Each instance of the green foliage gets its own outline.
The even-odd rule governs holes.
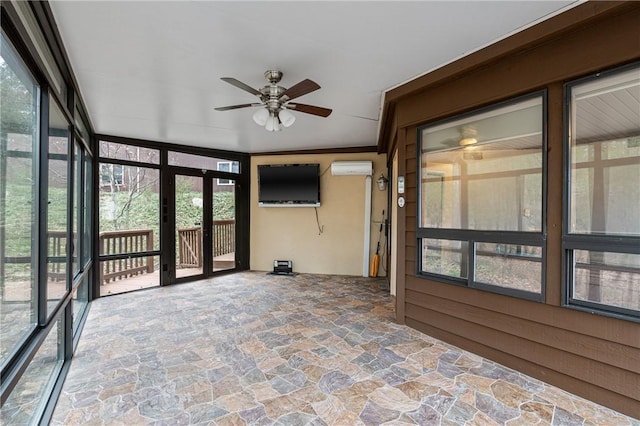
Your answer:
[[[218,192],[213,194],[214,199],[213,212],[213,220],[228,220],[235,219],[235,198],[233,192]]]
[[[23,83],[5,61],[1,59],[0,64],[0,98],[2,101],[0,104],[0,125],[4,134],[13,133],[32,135],[35,124],[35,95],[34,86],[28,87]]]
[[[11,184],[7,183],[7,190],[5,202],[5,245],[6,255],[11,257],[30,256],[32,247],[32,231],[35,214],[34,210],[34,203],[32,197],[32,186],[29,184]]]
[[[131,202],[127,203],[130,196],[129,192],[102,193],[100,203],[100,231],[130,230],[137,229],[153,229],[155,237],[154,241],[158,242],[159,230],[160,202],[159,195],[148,187],[136,195]],[[178,181],[176,193],[176,224],[178,228],[186,228],[202,225],[202,208],[197,201],[202,198],[202,194],[191,189],[189,182],[182,182]],[[213,195],[213,220],[234,219],[235,215],[235,205],[233,192],[220,192]]]

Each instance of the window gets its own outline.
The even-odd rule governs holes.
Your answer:
[[[226,161],[217,162],[217,170],[219,171],[231,173],[239,173],[239,162],[235,161],[234,162]],[[235,180],[221,178],[217,178],[217,185],[221,186],[224,185],[233,185]]]
[[[123,166],[118,164],[114,164],[100,163],[100,177],[101,187],[105,187],[115,191],[119,190],[122,186],[124,181],[123,170]]]
[[[32,419],[40,417],[64,362],[64,322],[59,314],[40,347],[22,375],[18,383],[0,409],[0,416],[3,420],[3,424],[35,424]]]
[[[566,127],[568,131],[566,149],[566,205],[563,242],[567,275],[566,303],[571,306],[596,311],[640,317],[640,64],[607,73],[601,73],[566,85]]]
[[[73,145],[73,204],[72,215],[73,219],[72,236],[72,277],[75,277],[80,270],[81,266],[80,261],[80,246],[82,227],[83,212],[81,211],[82,203],[81,197],[83,192],[82,189],[83,185],[82,174],[82,150],[79,142],[75,141]]]
[[[101,185],[99,192],[99,255],[106,255],[153,251],[159,249],[160,199],[159,189],[160,171],[156,169],[136,166],[102,163],[100,169],[103,182],[105,176],[101,171],[108,170],[111,181],[120,181],[119,185]]]
[[[461,116],[427,125],[419,128],[419,192],[420,196],[418,226],[419,252],[418,273],[433,279],[535,300],[543,300],[544,202],[545,133],[544,128],[545,93],[539,93]]]
[[[50,95],[49,110],[48,165],[48,195],[46,211],[47,215],[47,314],[51,314],[67,293],[68,273],[67,250],[72,247],[67,238],[69,226],[69,211],[68,200],[71,190],[69,186],[69,159],[70,141],[69,124],[57,102]]]
[[[99,142],[100,157],[115,160],[119,160],[133,162],[138,162],[152,164],[160,164],[160,151],[156,149],[152,149],[134,145],[122,144],[103,140]]]
[[[83,213],[83,206],[88,205],[81,194],[92,186],[91,175],[83,171],[83,157],[91,155],[82,139],[90,140],[91,130],[67,101],[73,98],[78,104],[82,103],[75,86],[64,78],[57,67],[62,57],[49,51],[50,41],[41,30],[40,25],[49,25],[34,15],[43,9],[34,4],[3,2],[0,56],[0,334],[1,399],[0,424],[36,424],[48,422],[67,370],[62,367],[72,356],[72,332],[77,333],[81,324],[79,320],[87,309],[92,271],[91,251],[79,262],[83,247],[93,247],[93,235],[83,228],[92,214],[91,208]],[[28,39],[20,40],[20,35],[27,35]]]
[[[234,173],[239,173],[239,162],[235,161],[225,160],[211,156],[186,153],[174,151],[168,151],[168,164],[172,166],[185,167],[203,170],[222,170],[218,168],[218,163],[234,163],[232,168],[225,170]]]
[[[37,320],[37,247],[34,243],[38,236],[37,180],[36,176],[39,114],[39,87],[17,54],[13,46],[2,32],[0,55],[0,88],[1,92],[0,115],[3,142],[0,146],[0,258],[0,353],[0,363],[3,369],[8,361],[35,327]]]
[[[93,217],[92,213],[93,209],[91,203],[93,191],[93,187],[92,183],[93,173],[92,169],[93,165],[92,157],[85,152],[84,159],[84,173],[83,204],[83,213],[84,217],[83,226],[82,265],[86,266],[91,259],[92,253],[92,245],[91,247]]]

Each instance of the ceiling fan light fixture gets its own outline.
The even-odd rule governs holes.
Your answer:
[[[294,115],[287,110],[286,109],[282,109],[279,113],[278,115],[281,122],[284,127],[287,128],[291,126],[295,121],[296,119]]]
[[[466,126],[461,129],[461,135],[462,137],[458,144],[461,146],[467,146],[472,145],[478,143],[477,136],[478,133],[476,127],[472,125],[470,126]]]
[[[474,137],[468,137],[460,140],[459,144],[462,146],[466,146],[475,144],[479,141]]]
[[[253,119],[255,123],[261,126],[265,126],[266,125],[270,115],[269,116],[269,111],[265,108],[261,108],[253,114]]]
[[[273,113],[271,113],[266,122],[265,128],[267,131],[276,132],[281,130],[280,122],[279,121],[278,116],[277,116]]]

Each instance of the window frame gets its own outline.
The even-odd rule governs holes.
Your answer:
[[[56,34],[51,32],[52,15],[41,3],[3,2],[2,9],[1,29],[3,37],[11,47],[11,52],[26,68],[38,87],[36,107],[37,143],[33,152],[34,193],[33,206],[37,212],[34,227],[31,260],[35,273],[35,283],[32,294],[35,327],[12,353],[2,365],[2,383],[0,387],[0,400],[3,405],[10,398],[47,338],[57,329],[57,360],[47,379],[42,393],[37,395],[30,423],[47,423],[50,419],[78,340],[74,339],[71,321],[72,296],[71,253],[66,254],[65,294],[56,305],[52,312],[48,312],[47,257],[47,245],[49,173],[49,160],[51,156],[66,157],[67,183],[66,205],[70,213],[75,196],[71,190],[74,177],[71,173],[70,148],[63,154],[49,154],[49,138],[56,132],[50,132],[51,105],[55,104],[64,120],[68,131],[68,148],[71,147],[80,121],[86,132],[89,144],[84,143],[82,150],[90,155],[94,148],[92,141],[93,131],[86,116],[75,118],[73,104],[80,105],[81,111],[83,102],[70,74],[66,73],[68,62],[56,47],[60,41]],[[92,258],[88,260],[77,280],[94,273]],[[70,242],[74,223],[69,213],[65,222],[67,241]],[[88,311],[86,303],[76,313],[80,319],[79,330]],[[88,245],[93,246],[93,234]]]
[[[236,161],[218,161],[216,165],[216,170],[225,173],[232,173],[236,174],[239,173],[239,163]],[[228,178],[217,178],[216,184],[219,186],[230,186],[235,185],[234,179]],[[227,164],[230,170],[221,170],[219,166],[223,164]],[[233,172],[233,167],[234,163],[238,165],[238,171]]]
[[[625,65],[592,74],[566,82],[563,86],[563,178],[562,219],[563,226],[562,235],[562,284],[561,288],[562,306],[590,313],[613,317],[636,322],[640,322],[640,311],[612,305],[579,299],[574,297],[574,287],[575,263],[574,250],[582,250],[592,252],[605,252],[640,255],[640,237],[618,234],[583,234],[570,232],[571,226],[570,210],[571,212],[572,170],[571,143],[573,130],[571,120],[572,108],[571,89],[575,87],[636,69],[640,72],[640,60]]]
[[[39,278],[41,253],[42,247],[47,245],[40,243],[42,220],[37,213],[42,205],[40,184],[43,131],[42,121],[48,121],[48,110],[43,105],[43,100],[47,95],[48,87],[42,83],[29,64],[29,58],[24,53],[20,45],[19,40],[15,40],[9,28],[4,28],[5,22],[0,30],[3,60],[18,77],[22,84],[26,86],[24,79],[29,79],[34,87],[32,111],[33,129],[30,151],[23,152],[5,149],[4,162],[14,157],[18,158],[24,156],[31,161],[30,169],[31,177],[35,182],[31,188],[30,201],[33,206],[31,210],[30,237],[32,241],[30,253],[30,260],[31,274],[29,284],[31,292],[30,297],[29,326],[24,328],[22,334],[14,343],[0,364],[3,382],[5,382],[5,372],[11,372],[32,340],[42,322],[41,313],[41,305],[47,301],[41,296],[44,290]],[[3,186],[5,191],[8,180],[3,175]],[[5,274],[4,258],[3,265],[0,269],[0,273]],[[4,385],[3,383],[1,397],[5,398]],[[5,387],[15,385],[14,381]],[[0,289],[3,293],[4,301],[4,289]],[[2,254],[6,256],[4,249]]]
[[[543,303],[546,301],[546,273],[548,198],[548,141],[548,93],[546,88],[473,109],[463,113],[426,123],[417,127],[417,174],[416,237],[416,260],[415,273],[418,277],[440,282]],[[540,97],[542,110],[541,131],[542,142],[541,147],[541,197],[540,201],[541,219],[540,232],[463,229],[421,227],[422,203],[422,133],[424,129],[458,121],[495,110],[531,100]],[[540,292],[538,293],[476,281],[476,243],[491,243],[540,247]],[[422,271],[422,239],[437,239],[467,242],[467,278],[460,278]]]

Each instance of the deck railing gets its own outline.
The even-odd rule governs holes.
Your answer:
[[[107,231],[99,233],[98,243],[100,255],[116,255],[130,253],[140,253],[154,250],[153,230],[149,229],[141,230]],[[141,274],[154,272],[154,256],[149,256],[105,260],[101,261],[101,284],[107,284],[112,281],[128,278]],[[177,267],[201,268],[203,263],[202,242],[202,229],[198,227],[178,229]],[[213,225],[213,254],[214,258],[235,252],[235,220],[214,220]],[[54,259],[65,255],[66,249],[66,231],[48,231],[49,256]],[[49,279],[60,280],[65,279],[65,262],[49,262]]]
[[[130,253],[153,251],[153,230],[144,230],[110,231],[99,233],[99,255]],[[106,284],[112,281],[131,277],[144,273],[152,273],[154,270],[153,255],[146,257],[136,257],[101,261],[101,284]]]
[[[47,259],[48,273],[48,280],[53,281],[64,281],[66,278],[66,253],[67,235],[66,231],[48,231],[47,235],[48,237]]]
[[[202,255],[202,229],[199,227],[186,228],[178,229],[178,235],[179,243],[177,251],[177,266],[183,268],[198,268],[202,267],[203,256]],[[213,220],[213,258],[235,252],[235,220]]]
[[[189,228],[177,229],[179,242],[178,247],[178,252],[177,267],[184,268],[200,268],[202,265],[202,229],[199,227],[193,227]]]
[[[144,252],[153,250],[153,230],[149,229],[136,229],[128,231],[111,231],[101,232],[98,239],[98,245],[101,255]],[[112,281],[123,279],[146,273],[153,273],[153,256],[145,257],[132,257],[121,259],[104,260],[101,262],[100,275],[100,284],[107,284]]]
[[[213,257],[220,256],[235,252],[235,220],[214,220],[213,225]]]

